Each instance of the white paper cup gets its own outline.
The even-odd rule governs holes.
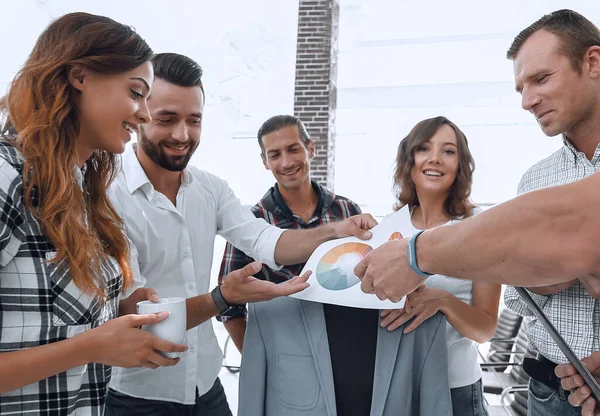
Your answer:
[[[174,297],[172,298],[161,298],[159,302],[153,302],[148,300],[139,302],[136,304],[138,314],[149,314],[167,311],[171,313],[166,319],[156,324],[143,326],[142,329],[147,331],[162,339],[175,343],[183,344],[185,341],[187,318],[186,313],[186,300],[183,298]],[[166,352],[158,351],[163,355],[169,358],[176,358],[181,354],[177,352]]]

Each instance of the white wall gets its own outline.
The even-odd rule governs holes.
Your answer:
[[[506,52],[516,34],[546,13],[567,7],[579,12],[600,25],[600,2],[571,0],[567,1],[499,1],[455,0],[451,1],[341,0],[340,43],[336,154],[335,191],[359,202],[365,210],[381,215],[389,212],[393,201],[391,191],[393,166],[398,143],[419,120],[443,114],[460,126],[467,136],[476,164],[472,197],[478,203],[493,204],[512,198],[522,175],[527,168],[561,146],[561,138],[546,138],[531,115],[520,108],[520,97],[514,90],[512,63],[505,58]]]
[[[3,23],[0,27],[3,57],[0,67],[0,93],[4,92],[15,74],[26,59],[38,36],[52,19],[69,12],[82,11],[108,16],[120,22],[134,26],[156,52],[176,52],[190,56],[203,66],[205,87],[207,98],[203,124],[202,143],[192,160],[193,164],[210,171],[227,180],[243,202],[250,204],[256,202],[272,184],[272,177],[263,167],[260,161],[258,145],[254,137],[261,123],[274,114],[292,112],[295,68],[295,49],[298,0],[209,1],[205,0],[102,0],[17,0],[2,9]],[[240,136],[251,137],[250,139],[234,139]]]
[[[340,0],[340,21],[335,191],[355,200],[366,209],[380,215],[388,213],[392,203],[391,174],[397,145],[415,123],[425,118],[441,114],[456,122],[466,132],[477,164],[473,196],[478,203],[497,203],[513,197],[520,177],[526,168],[560,146],[560,138],[545,138],[531,115],[520,109],[520,97],[514,91],[511,62],[505,59],[506,50],[517,33],[545,13],[567,6],[578,11],[600,25],[600,2],[585,0],[504,1],[452,0]],[[3,60],[0,66],[0,91],[4,90],[27,56],[40,32],[54,18],[71,11],[85,11],[105,15],[135,27],[157,52],[173,51],[189,55],[204,67],[207,98],[201,147],[191,162],[226,179],[245,204],[255,203],[272,183],[272,177],[262,166],[254,134],[262,122],[274,113],[292,113],[297,14],[298,0],[209,1],[205,0],[134,0],[128,1],[18,0],[4,7],[0,36],[3,41]]]

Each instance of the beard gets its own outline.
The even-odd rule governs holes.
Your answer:
[[[197,146],[197,143],[193,143],[189,145],[187,153],[179,156],[170,156],[165,153],[161,145],[162,141],[158,143],[154,143],[149,140],[142,128],[140,128],[139,135],[139,144],[148,157],[155,163],[166,170],[179,172],[184,170],[187,166]]]

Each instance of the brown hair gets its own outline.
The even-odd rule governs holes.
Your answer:
[[[394,175],[394,192],[399,202],[396,207],[398,209],[408,203],[411,208],[420,205],[414,183],[411,177],[411,171],[415,163],[414,154],[416,148],[429,140],[441,126],[447,125],[453,129],[457,139],[458,171],[444,204],[444,208],[447,214],[453,218],[467,217],[471,216],[474,205],[469,199],[472,185],[472,176],[475,166],[473,158],[468,147],[468,142],[466,137],[460,129],[446,117],[440,116],[420,121],[399,144]]]
[[[116,74],[131,70],[151,59],[152,51],[143,39],[131,28],[106,17],[83,13],[69,13],[52,22],[40,36],[24,66],[16,76],[0,108],[3,114],[2,134],[15,134],[13,143],[24,156],[23,178],[25,186],[24,199],[28,209],[39,219],[43,231],[57,249],[56,262],[67,260],[73,281],[82,290],[102,295],[106,290],[100,267],[102,261],[109,255],[117,259],[123,271],[124,288],[130,286],[133,279],[128,260],[128,244],[123,232],[123,223],[108,199],[107,189],[116,174],[119,164],[115,155],[103,150],[96,149],[84,165],[84,191],[79,187],[76,177],[76,140],[79,133],[78,111],[73,97],[76,93],[68,81],[68,70],[75,65],[87,68],[97,73]],[[34,196],[39,197],[39,204],[34,204]]]
[[[507,53],[507,59],[514,60],[524,43],[537,31],[543,29],[559,37],[562,44],[562,51],[569,59],[573,67],[577,72],[581,72],[581,65],[583,56],[588,49],[593,46],[600,46],[600,30],[590,21],[580,14],[574,11],[566,9],[562,9],[544,16],[523,30],[516,36]]]

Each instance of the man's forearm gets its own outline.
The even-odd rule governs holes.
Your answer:
[[[313,229],[303,230],[286,230],[280,237],[275,249],[275,262],[281,265],[292,265],[306,262],[315,249],[321,244],[336,237],[335,230],[328,224]]]
[[[243,344],[244,337],[247,324],[245,317],[238,317],[227,320],[224,324],[226,329],[230,335],[232,340],[240,353],[242,352]]]
[[[521,286],[542,286],[567,282],[587,274],[598,273],[600,266],[600,216],[597,212],[600,202],[600,175],[596,174],[583,180],[567,185],[540,190],[526,194],[491,209],[479,215],[452,226],[439,228],[425,232],[417,240],[418,266],[424,271],[477,280]]]
[[[212,298],[210,293],[208,293],[186,299],[187,319],[187,324],[186,329],[188,330],[193,328],[219,314],[219,312]]]

